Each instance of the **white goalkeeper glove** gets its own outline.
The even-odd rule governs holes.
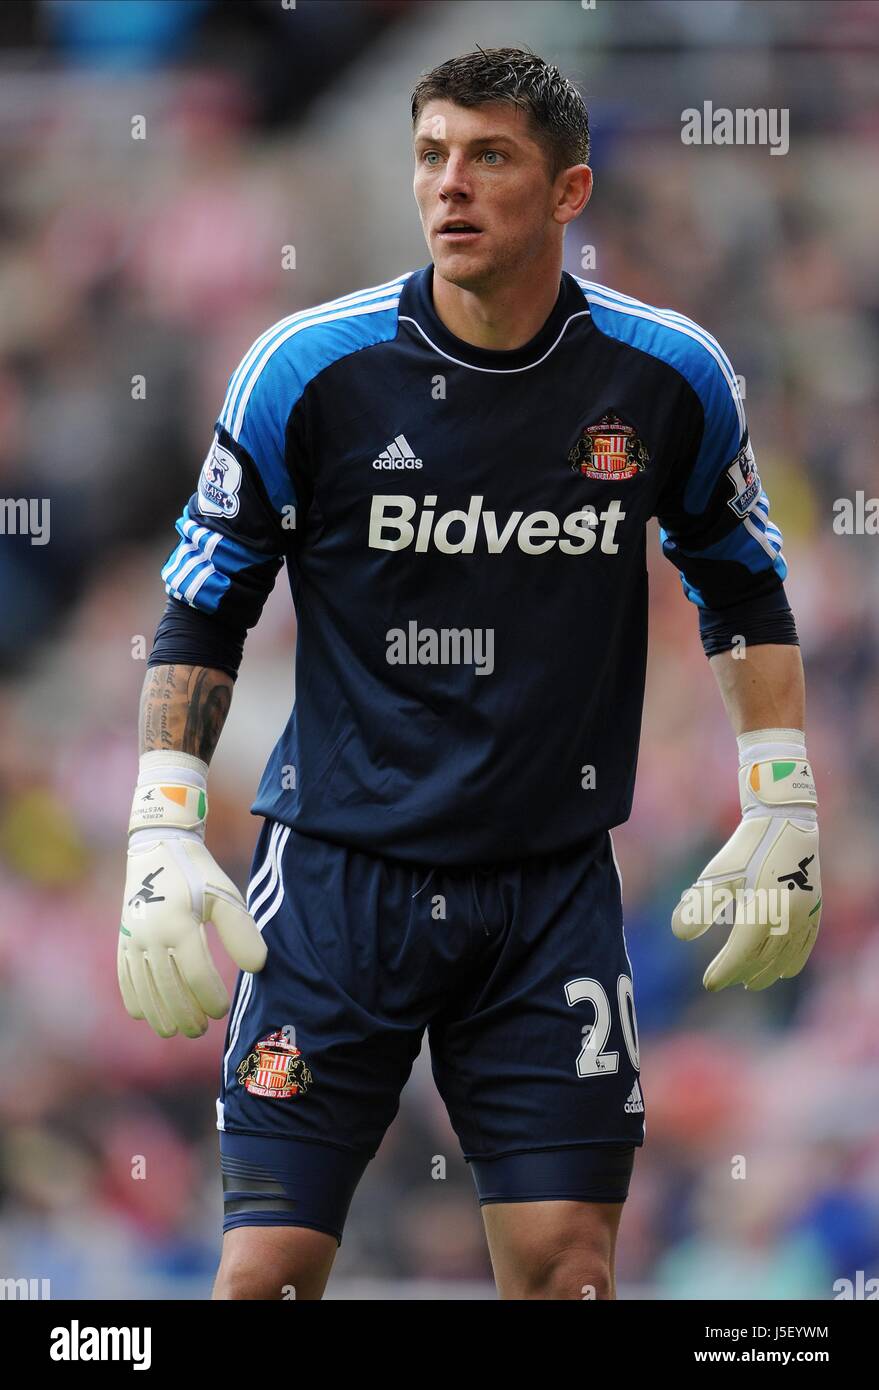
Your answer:
[[[712,992],[740,982],[748,990],[764,989],[780,978],[794,977],[803,969],[814,944],[820,922],[822,897],[818,852],[817,799],[802,730],[764,729],[739,736],[739,781],[742,821],[730,839],[701,873],[696,883],[684,894],[672,916],[672,929],[678,938],[690,941],[701,936],[714,922],[733,927],[727,942],[705,970],[703,985]]]
[[[145,1019],[162,1038],[179,1032],[198,1038],[207,1030],[208,1018],[222,1018],[229,1010],[229,996],[211,957],[205,931],[206,921],[212,921],[228,954],[243,971],[261,971],[267,955],[264,941],[237,888],[214,860],[204,844],[207,763],[182,752],[151,751],[142,755],[129,826],[128,867],[117,956],[119,985],[127,1012],[135,1019]]]

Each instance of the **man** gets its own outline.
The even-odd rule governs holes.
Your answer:
[[[704,977],[706,988],[761,988],[803,967],[820,921],[815,794],[805,752],[802,670],[777,530],[770,522],[732,368],[712,336],[689,320],[562,272],[564,231],[591,196],[587,111],[573,85],[534,54],[504,48],[451,59],[420,80],[413,97],[416,198],[432,261],[423,269],[286,318],[259,337],[232,376],[199,486],[176,526],[182,539],[163,570],[170,601],[150,659],[118,966],[127,1010],[165,1035],[199,1036],[230,1004],[204,944],[208,919],[241,969],[227,1032],[218,1109],[226,1214],[216,1298],[321,1297],[358,1179],[382,1140],[427,1027],[434,1075],[474,1176],[501,1298],[614,1298],[614,1246],[644,1117],[633,991],[610,828],[629,817],[646,665],[646,522],[658,514],[664,551],[680,571],[739,743],[742,823],[674,913],[675,933],[693,938],[721,918],[734,928]],[[207,767],[223,725],[245,638],[285,560],[298,616],[295,707],[262,778],[254,810],[262,818],[248,908],[204,847]]]

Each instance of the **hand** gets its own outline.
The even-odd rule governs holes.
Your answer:
[[[740,769],[740,791],[743,819],[731,838],[703,870],[696,883],[683,896],[672,917],[672,929],[678,938],[693,941],[718,922],[733,926],[726,943],[710,963],[703,977],[704,988],[712,992],[740,982],[748,990],[765,989],[778,979],[795,976],[803,969],[815,942],[820,923],[822,899],[818,849],[817,802],[811,771],[802,745],[799,758],[770,756],[758,762],[746,761]]]
[[[187,759],[176,771],[191,778],[196,760],[183,754],[144,754],[132,812],[132,832],[117,955],[118,978],[124,1004],[133,1019],[145,1019],[161,1037],[173,1036],[179,1031],[190,1037],[202,1036],[210,1018],[221,1018],[229,1011],[230,999],[209,951],[205,926],[212,921],[228,954],[243,971],[259,972],[266,961],[266,945],[237,888],[214,860],[202,840],[207,806],[204,788],[190,782],[169,783],[175,772],[168,759]],[[161,759],[145,769],[145,759]],[[160,767],[161,781],[153,775]]]

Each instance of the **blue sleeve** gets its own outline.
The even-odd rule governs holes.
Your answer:
[[[272,329],[254,344],[231,377],[227,393],[195,490],[175,525],[180,540],[161,572],[168,596],[240,630],[255,625],[283,561],[288,556],[296,518],[296,496],[287,460],[289,420],[299,394],[289,361],[283,353],[270,351]]]
[[[657,508],[663,552],[680,571],[685,595],[701,609],[717,612],[764,597],[781,589],[788,570],[782,552],[782,534],[769,517],[769,501],[761,482],[738,386],[728,360],[716,341],[706,334],[689,349],[686,375],[695,395],[691,445],[673,465],[660,493]]]

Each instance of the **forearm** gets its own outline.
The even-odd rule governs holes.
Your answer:
[[[143,687],[140,706],[140,752],[173,750],[188,753],[209,764],[230,708],[233,678],[223,671],[207,667],[175,664],[149,668]]]
[[[805,698],[803,664],[799,647],[791,645],[763,644],[747,647],[744,657],[736,657],[730,650],[710,657],[710,663],[719,687],[731,725],[736,736],[751,730],[771,728],[789,728],[803,730],[805,723]]]

